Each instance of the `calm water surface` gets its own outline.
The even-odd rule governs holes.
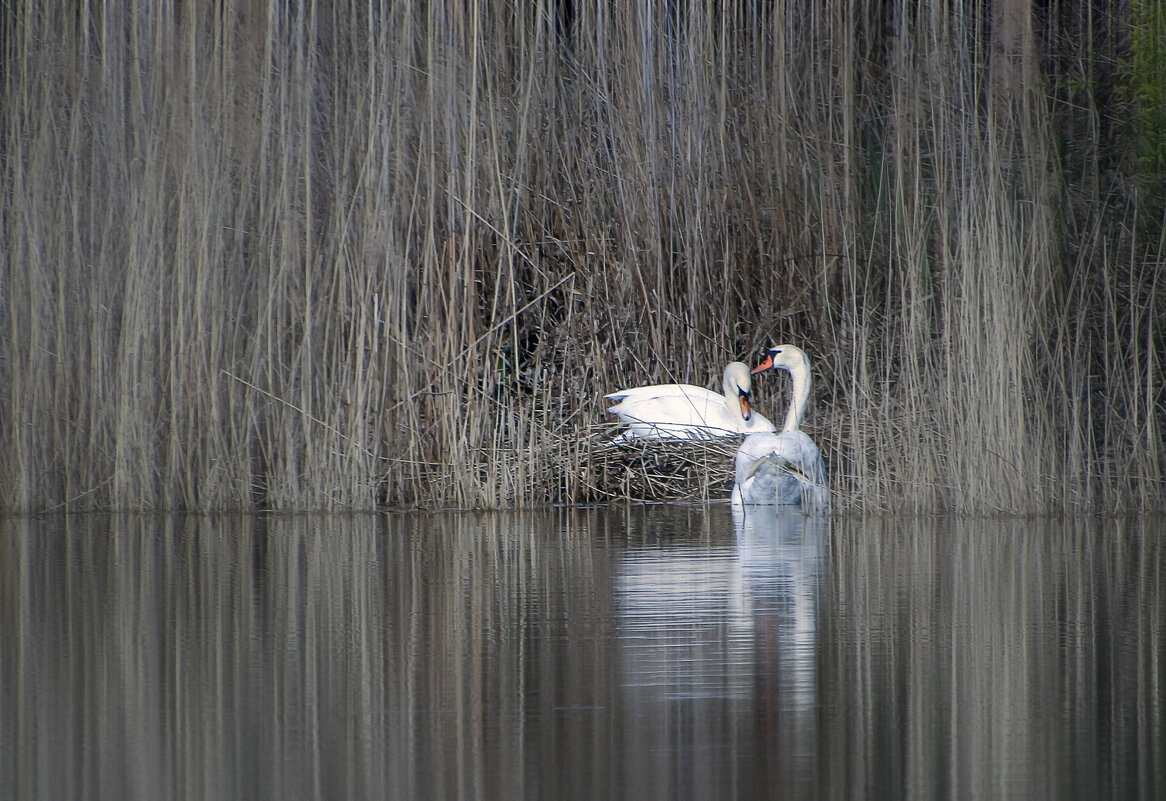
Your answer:
[[[81,517],[0,520],[0,796],[7,799],[679,799],[838,798],[1077,799],[1166,797],[1166,520],[809,519],[770,512],[735,521],[727,507],[654,506],[513,513],[267,518]]]

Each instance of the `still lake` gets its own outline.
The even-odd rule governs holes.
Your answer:
[[[661,505],[491,513],[257,517],[72,516],[0,519],[0,798],[9,799],[687,799],[836,798],[1073,799],[1166,798],[1166,519],[811,518],[768,510],[735,521],[728,506]]]

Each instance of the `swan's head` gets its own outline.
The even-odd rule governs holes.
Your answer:
[[[803,350],[796,346],[788,344],[774,346],[768,349],[766,358],[751,372],[755,374],[771,369],[783,369],[796,374],[809,374],[809,359]]]
[[[725,369],[723,377],[723,386],[727,402],[731,403],[731,398],[736,398],[739,405],[742,420],[749,421],[752,415],[751,402],[751,394],[752,382],[750,368],[742,362],[730,362]]]

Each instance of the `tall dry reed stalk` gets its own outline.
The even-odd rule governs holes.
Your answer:
[[[805,428],[824,445],[839,508],[1032,512],[1162,507],[1166,466],[1162,149],[1151,124],[1166,102],[1151,90],[1165,60],[1162,11],[1135,1],[1126,16],[1027,0],[706,5],[452,2],[218,3],[210,13],[187,2],[123,2],[12,4],[1,10],[0,387],[0,509],[479,507],[598,500],[631,485],[611,464],[603,393],[620,386],[677,379],[709,385],[729,358],[752,358],[769,342],[796,341],[812,353],[819,379]],[[780,418],[780,379],[760,380],[761,408]]]

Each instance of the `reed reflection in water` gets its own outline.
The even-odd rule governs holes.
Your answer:
[[[84,517],[0,519],[0,797],[16,799],[103,798],[660,798],[1109,798],[1161,797],[1165,787],[1163,521],[1155,520],[996,521],[815,519],[770,512],[735,521],[727,507],[664,506],[485,514],[234,518]]]

